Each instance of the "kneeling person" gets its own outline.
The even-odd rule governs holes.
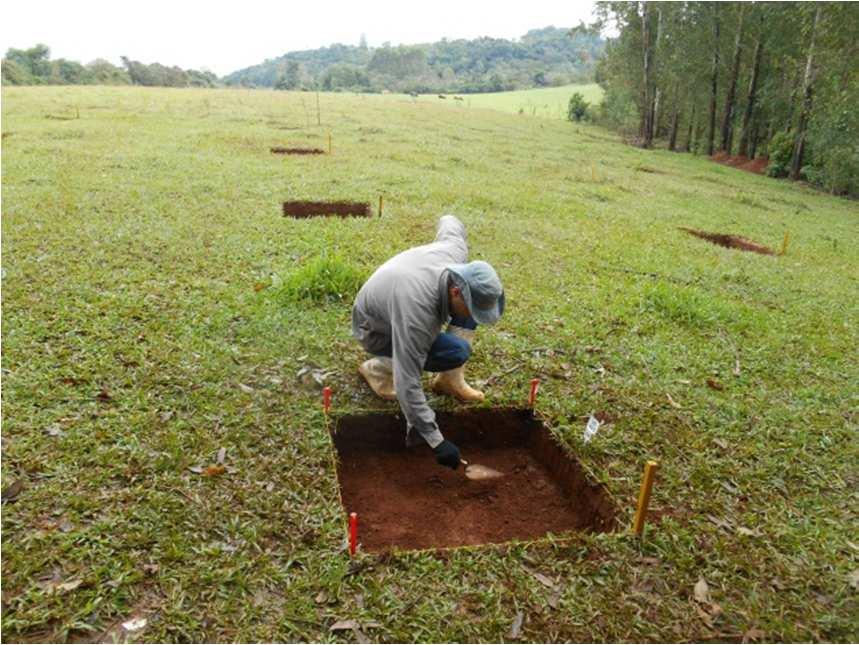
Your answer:
[[[438,372],[432,382],[433,391],[454,396],[463,401],[483,400],[483,393],[469,386],[464,379],[464,365],[471,353],[474,334],[478,324],[494,324],[503,313],[505,298],[501,282],[491,265],[482,261],[469,262],[465,226],[454,215],[441,216],[435,242],[399,253],[378,268],[358,292],[352,314],[352,334],[373,357],[359,366],[359,371],[374,391],[383,398],[398,401],[407,422],[407,442],[413,442],[415,432],[426,441],[435,453],[438,463],[456,469],[460,462],[459,449],[442,436],[422,388],[421,371]]]

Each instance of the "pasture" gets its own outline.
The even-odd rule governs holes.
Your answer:
[[[440,98],[328,94],[316,95],[267,91],[68,87],[2,89],[2,486],[3,640],[271,641],[328,640],[424,641],[855,641],[859,636],[857,383],[859,231],[856,203],[684,154],[635,149],[597,126],[517,114],[522,106],[567,105],[562,89],[468,98],[473,109],[449,109]],[[332,387],[332,415],[398,409],[375,399],[355,371],[364,354],[350,336],[350,302],[356,284],[398,250],[431,241],[438,216],[450,212],[467,224],[472,258],[492,261],[507,289],[507,311],[496,327],[479,329],[468,377],[488,393],[482,407],[524,406],[532,377],[542,379],[536,409],[554,434],[610,492],[619,507],[619,530],[444,551],[405,551],[350,559],[320,386]],[[281,213],[285,200],[349,200],[377,204],[384,197],[382,217],[291,219]],[[649,458],[661,463],[643,540],[628,535],[643,466]],[[787,254],[762,255],[714,245],[679,228],[740,235],[779,252],[788,231]],[[591,442],[583,442],[584,423],[593,412],[605,422]],[[273,146],[323,149],[327,154],[275,155]],[[438,410],[462,407],[429,395]]]

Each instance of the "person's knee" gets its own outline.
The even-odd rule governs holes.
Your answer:
[[[452,353],[452,360],[459,365],[464,364],[470,358],[472,351],[471,345],[463,339],[454,336],[455,343],[455,347]]]

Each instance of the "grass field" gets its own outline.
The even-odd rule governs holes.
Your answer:
[[[555,119],[566,119],[569,100],[574,92],[580,92],[591,105],[596,106],[602,99],[603,91],[597,83],[575,85],[494,93],[456,95],[461,96],[462,101],[454,99],[454,95],[446,95],[446,99],[440,99],[435,95],[422,95],[415,101],[444,103],[453,107],[490,109],[530,116],[536,116]]]
[[[336,620],[356,619],[372,641],[502,641],[521,611],[521,639],[541,641],[856,641],[859,636],[857,301],[859,215],[856,204],[682,154],[634,149],[598,127],[486,110],[451,110],[427,99],[322,94],[318,127],[314,95],[277,92],[45,87],[3,89],[2,196],[2,485],[24,485],[2,512],[2,640],[256,641],[355,640],[361,633],[329,630]],[[355,371],[364,356],[349,335],[350,296],[326,305],[294,302],[296,275],[338,256],[347,275],[365,276],[394,252],[431,240],[439,214],[455,212],[468,226],[472,255],[494,263],[507,289],[507,312],[498,326],[480,330],[468,374],[475,383],[488,381],[486,406],[523,404],[534,375],[543,379],[537,407],[557,435],[610,488],[629,526],[645,460],[661,461],[646,537],[639,543],[624,531],[433,553],[401,553],[349,562],[319,387],[296,377],[305,366],[323,369],[334,392],[333,413],[397,409],[374,399]],[[385,195],[383,218],[286,220],[279,204],[286,199],[357,199],[375,203]],[[790,232],[787,255],[764,256],[721,248],[677,230],[681,226],[742,235],[777,249]],[[331,132],[333,156],[282,157],[269,154],[270,145],[326,147]],[[597,410],[612,418],[591,443],[581,442],[585,416]],[[121,622],[142,616],[147,626],[126,636]]]

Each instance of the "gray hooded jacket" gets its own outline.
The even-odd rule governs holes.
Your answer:
[[[433,243],[407,250],[391,258],[375,271],[358,293],[352,312],[352,334],[369,353],[379,355],[388,347],[392,347],[393,376],[399,404],[410,429],[415,429],[433,449],[444,440],[438,428],[433,410],[428,405],[421,381],[422,371],[432,344],[450,318],[447,291],[447,266],[468,262],[468,250],[464,224],[453,215],[445,215],[440,218],[436,237]]]

